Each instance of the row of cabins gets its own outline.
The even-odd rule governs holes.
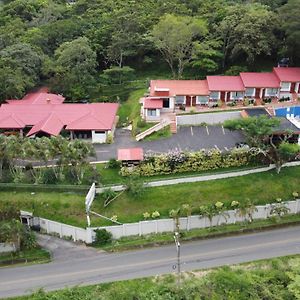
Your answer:
[[[0,133],[7,135],[16,134],[29,137],[40,137],[44,136],[48,137],[62,135],[71,139],[77,138],[90,140],[94,143],[104,143],[113,136],[118,119],[117,114],[118,104],[114,103],[93,103],[89,104],[77,103],[64,103],[65,98],[63,96],[49,93],[41,90],[37,92],[27,94],[22,100],[7,100],[0,108]]]
[[[282,98],[291,99],[300,97],[300,68],[282,67],[275,67],[272,72],[261,73],[249,72],[243,72],[238,76],[207,76],[205,80],[151,80],[150,85],[149,96],[142,99],[142,116],[148,121],[156,121],[160,119],[160,113],[166,111],[174,111],[176,107],[216,106],[219,101],[225,104],[242,101],[246,98],[250,100],[270,98]]]

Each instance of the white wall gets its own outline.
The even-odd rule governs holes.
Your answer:
[[[144,116],[145,120],[151,122],[155,122],[160,121],[160,109],[156,109],[156,115],[154,116],[148,116],[148,109],[144,109]]]
[[[16,250],[13,243],[0,243],[0,253],[5,253],[14,252]]]
[[[226,120],[232,119],[236,119],[241,118],[241,116],[240,111],[230,111],[232,112],[205,113],[188,115],[184,115],[176,116],[178,126],[187,125],[198,125],[204,122],[210,125],[222,123]]]
[[[92,143],[105,143],[107,138],[107,131],[104,131],[106,132],[99,134],[101,133],[96,133],[93,129],[92,132]]]

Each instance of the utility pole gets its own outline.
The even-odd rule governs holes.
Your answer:
[[[181,275],[180,262],[180,246],[179,237],[179,233],[177,230],[174,234],[174,238],[177,252],[177,286],[179,290],[181,283],[181,277],[180,279]]]

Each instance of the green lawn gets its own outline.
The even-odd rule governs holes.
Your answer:
[[[161,174],[153,176],[141,176],[141,179],[145,182],[160,180],[171,179],[181,178],[188,177],[194,177],[204,175],[210,175],[214,174],[245,170],[260,167],[264,166],[251,165],[240,167],[236,167],[220,168],[215,170],[211,170],[198,172],[189,172],[169,174]],[[111,169],[113,168],[107,168],[105,162],[100,164],[95,164],[101,176],[100,183],[103,185],[121,184],[125,182],[125,178],[119,174],[119,169],[117,168]]]
[[[145,141],[151,141],[160,139],[167,138],[171,136],[172,136],[172,134],[170,130],[170,126],[166,126],[166,127],[147,136],[142,140]]]
[[[46,263],[50,261],[50,256],[49,252],[45,250],[40,248],[35,248],[37,249],[19,251],[21,252],[14,254],[0,254],[0,267],[11,266],[11,265],[22,264],[29,264]]]
[[[259,204],[274,202],[276,198],[281,198],[285,200],[291,199],[294,191],[300,192],[300,167],[292,167],[288,168],[284,168],[279,175],[273,171],[227,179],[222,179],[213,181],[183,184],[179,184],[170,186],[151,188],[146,188],[144,194],[138,197],[134,198],[129,194],[125,192],[105,209],[103,206],[103,199],[99,196],[95,199],[92,210],[110,217],[117,214],[119,221],[123,223],[142,220],[142,214],[147,211],[151,212],[158,210],[162,217],[168,217],[170,209],[175,209],[184,203],[188,203],[195,208],[193,212],[197,213],[197,209],[201,205],[209,203],[214,203],[218,201],[229,203],[234,200],[242,202],[248,199],[252,200]],[[40,216],[77,226],[86,227],[86,219],[84,207],[84,195],[68,193],[55,193],[37,192],[33,195],[29,192],[0,192],[0,201],[14,201],[19,204],[20,208],[30,210],[34,210],[36,215]],[[106,222],[96,217],[92,217],[92,226],[109,224]]]
[[[143,96],[146,91],[145,89],[139,89],[130,93],[130,95],[127,101],[121,104],[121,105],[118,112],[120,118],[118,123],[122,125],[124,123],[128,124],[128,121],[137,122],[138,119],[140,115],[140,108],[139,99]]]
[[[90,286],[69,288],[57,291],[47,292],[40,290],[32,295],[19,297],[13,299],[24,300],[47,300],[68,299],[77,300],[88,299],[111,300],[130,300],[134,299],[145,300],[155,299],[160,300],[170,299],[179,300],[199,299],[208,300],[212,299],[219,300],[225,299],[238,300],[243,300],[247,299],[256,300],[266,299],[267,300],[287,300],[300,299],[295,296],[299,293],[299,275],[297,268],[300,262],[300,255],[290,256],[268,259],[236,265],[183,273],[181,288],[177,288],[175,274],[158,276],[153,277],[109,283],[101,284]]]

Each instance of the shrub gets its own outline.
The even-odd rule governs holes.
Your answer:
[[[111,159],[110,159],[107,165],[108,168],[115,169],[120,167],[120,161],[119,161],[114,158],[113,158]]]
[[[113,142],[113,137],[112,133],[110,133],[107,135],[106,142],[108,144],[112,144]]]
[[[95,232],[96,233],[95,242],[96,245],[104,245],[112,242],[112,234],[105,229],[96,229]]]
[[[46,184],[57,184],[58,182],[58,180],[52,168],[45,168],[43,172],[43,183]]]
[[[143,218],[146,220],[150,218],[150,213],[149,212],[145,212],[144,214],[143,212]]]
[[[297,192],[293,192],[292,195],[294,198],[295,199],[297,199],[299,197],[299,193]]]
[[[160,213],[158,211],[154,211],[151,216],[153,219],[159,218],[160,217]]]

